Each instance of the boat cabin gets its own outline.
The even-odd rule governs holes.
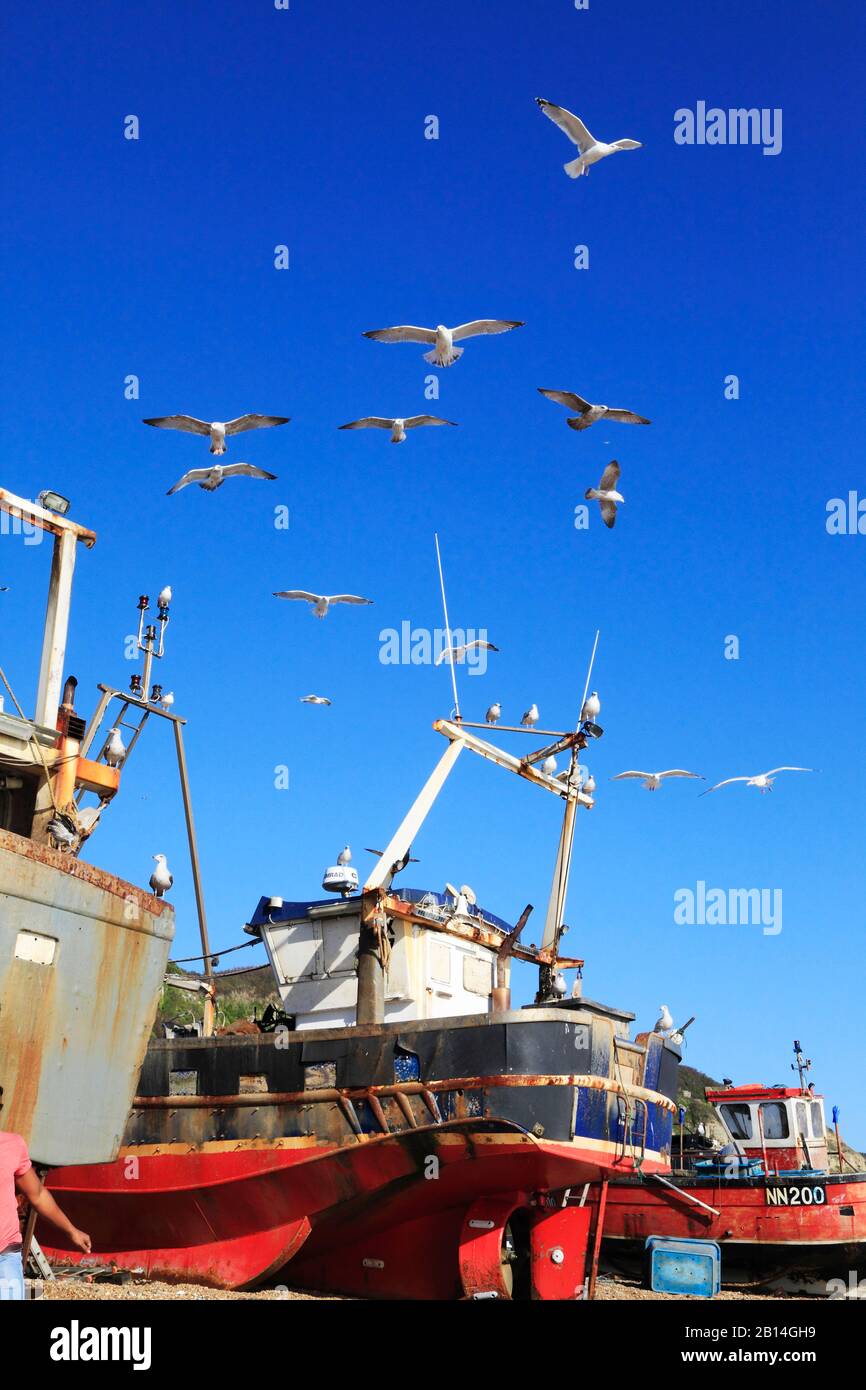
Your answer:
[[[746,1085],[706,1090],[706,1099],[713,1107],[730,1140],[745,1157],[765,1162],[768,1173],[805,1169],[826,1170],[829,1166],[823,1098],[808,1089],[774,1086]]]
[[[394,895],[406,914],[389,913],[384,990],[384,1022],[463,1016],[488,1012],[497,976],[498,953],[513,927],[470,901],[463,895],[404,888]],[[352,1026],[357,1022],[358,958],[361,927],[362,897],[358,894],[337,900],[294,902],[262,898],[245,930],[260,938],[267,952],[284,1010],[294,1018],[296,1029]],[[504,984],[508,986],[508,962],[503,963]]]

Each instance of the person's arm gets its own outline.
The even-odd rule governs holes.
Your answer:
[[[16,1179],[16,1186],[38,1213],[65,1233],[76,1248],[88,1255],[91,1251],[91,1240],[89,1235],[75,1227],[65,1215],[49,1191],[45,1188],[34,1169],[30,1169]]]

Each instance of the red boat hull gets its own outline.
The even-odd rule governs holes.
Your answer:
[[[577,1139],[567,1143],[540,1140],[510,1122],[469,1119],[403,1131],[336,1148],[308,1140],[253,1146],[208,1145],[206,1152],[170,1144],[157,1154],[126,1150],[115,1163],[57,1170],[47,1181],[74,1223],[91,1234],[95,1253],[85,1261],[143,1271],[148,1277],[200,1282],[230,1288],[250,1287],[277,1276],[295,1286],[384,1297],[453,1298],[477,1292],[464,1247],[473,1247],[480,1226],[466,1232],[467,1215],[481,1200],[495,1201],[498,1213],[483,1228],[503,1235],[514,1212],[523,1212],[528,1227],[527,1258],[538,1272],[528,1297],[577,1297],[581,1287],[590,1209],[568,1208],[557,1236],[551,1236],[557,1209],[547,1195],[598,1180],[603,1172],[634,1172],[634,1163],[612,1144]],[[83,1257],[57,1243],[53,1227],[37,1231],[50,1260],[80,1262]],[[564,1267],[542,1253],[557,1238],[565,1252]],[[645,1154],[643,1171],[666,1171],[662,1156]],[[489,1254],[481,1282],[495,1283],[495,1259]]]
[[[612,1181],[608,1188],[604,1230],[604,1250],[609,1257],[641,1258],[647,1236],[656,1235],[719,1241],[722,1248],[722,1273],[733,1282],[747,1276],[767,1279],[805,1275],[846,1278],[850,1272],[866,1270],[866,1174],[809,1175],[786,1178],[700,1179],[675,1175],[670,1179],[680,1191],[676,1192],[662,1184],[631,1179]],[[688,1198],[695,1199],[715,1211],[707,1211]]]

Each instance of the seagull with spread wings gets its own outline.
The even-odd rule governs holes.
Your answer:
[[[600,480],[598,488],[588,488],[585,493],[585,500],[599,500],[602,518],[607,528],[614,528],[617,512],[617,503],[622,504],[625,500],[615,488],[621,475],[621,470],[617,461],[613,460],[606,468]]]
[[[498,652],[499,648],[488,641],[480,639],[475,639],[463,644],[459,644],[444,648],[434,660],[437,666],[446,661],[450,664],[461,664],[467,652],[473,649],[483,649]]]
[[[258,414],[247,414],[227,422],[218,421],[206,422],[187,415],[177,415],[144,419],[143,423],[159,428],[170,429],[210,437],[210,453],[220,456],[226,452],[226,437],[256,429],[276,426],[288,423],[290,418]]]
[[[567,425],[575,431],[583,431],[601,419],[634,425],[649,425],[652,421],[629,410],[591,403],[572,392],[543,388],[536,388],[544,397],[576,412],[576,415],[568,418]]]
[[[315,616],[320,619],[324,619],[331,605],[342,603],[356,605],[370,605],[373,601],[367,598],[348,594],[328,595],[318,595],[308,591],[296,590],[275,591],[274,596],[281,599],[305,601],[309,603]]]
[[[557,125],[579,149],[579,158],[564,164],[565,172],[573,179],[587,173],[590,166],[607,156],[620,151],[641,148],[641,143],[631,139],[622,139],[609,143],[598,141],[593,137],[579,118],[566,109],[555,105],[541,98],[536,98],[537,103],[545,115]]]
[[[796,766],[782,766],[752,777],[740,776],[726,779],[716,784],[700,795],[707,795],[723,786],[738,782],[743,782],[748,786],[758,788],[762,794],[772,791],[775,778],[781,771],[793,771],[814,772],[814,769]]]
[[[321,706],[329,706],[333,703],[329,698],[320,696],[314,694],[310,694],[300,698],[300,702]]]
[[[240,462],[227,465],[215,464],[210,467],[190,470],[176,483],[168,491],[166,495],[171,496],[195,482],[203,490],[214,492],[230,477],[246,476],[268,480],[277,480],[275,475],[246,462]]]
[[[464,349],[453,345],[457,342],[474,336],[500,334],[524,325],[522,321],[510,321],[490,319],[481,319],[450,328],[440,324],[435,328],[431,328],[403,325],[365,332],[363,336],[376,341],[391,343],[398,342],[409,342],[433,345],[431,351],[423,354],[424,360],[438,367],[450,367],[463,353]]]
[[[649,772],[630,770],[616,775],[610,780],[637,779],[642,779],[646,789],[650,791],[657,791],[665,778],[674,777],[694,778],[705,780],[701,775],[682,769],[670,769],[665,771]]]
[[[340,430],[352,430],[368,428],[387,429],[391,431],[391,443],[398,444],[405,441],[407,430],[423,426],[439,426],[446,425],[455,426],[457,422],[430,415],[423,414],[405,418],[365,417],[340,426]]]

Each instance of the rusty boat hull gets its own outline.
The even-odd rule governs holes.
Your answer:
[[[118,1153],[148,1042],[174,930],[174,912],[169,904],[91,865],[0,828],[0,1080],[4,1088],[4,1127],[23,1135],[34,1161],[46,1166],[107,1162]]]
[[[617,1179],[608,1186],[604,1220],[604,1252],[613,1262],[634,1266],[642,1261],[646,1238],[653,1235],[717,1241],[721,1246],[724,1283],[765,1282],[795,1287],[823,1280],[866,1274],[866,1173],[833,1174],[812,1172],[791,1172],[778,1175],[742,1177],[697,1178],[692,1174],[673,1174],[671,1178],[677,1190],[632,1176]]]
[[[580,1297],[589,1226],[589,1208],[563,1208],[563,1193],[613,1173],[668,1171],[678,1053],[654,1034],[645,1051],[651,1088],[614,1079],[615,1026],[611,1018],[541,1007],[498,1015],[248,1037],[164,1040],[151,1044],[119,1158],[113,1164],[62,1168],[47,1180],[71,1219],[93,1236],[93,1260],[159,1277],[240,1289],[275,1279],[299,1288],[393,1298],[457,1298],[486,1292],[504,1296],[524,1274],[529,1297]],[[47,1228],[38,1237],[52,1260],[75,1260]],[[563,1260],[543,1255],[552,1239]]]

